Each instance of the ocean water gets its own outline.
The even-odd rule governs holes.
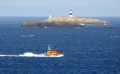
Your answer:
[[[1,74],[119,74],[120,72],[120,27],[95,27],[75,28],[21,28],[21,25],[23,21],[38,21],[48,18],[46,17],[0,17],[0,70]],[[55,50],[64,52],[64,57],[47,57],[43,56],[43,53],[45,53],[49,44],[51,44]],[[120,26],[120,18],[118,17],[95,17],[101,20],[103,20],[110,21],[113,25],[114,26]],[[24,53],[26,53],[29,52],[33,54],[28,55],[24,55]]]

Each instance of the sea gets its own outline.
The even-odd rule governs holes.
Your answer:
[[[109,27],[101,26],[91,26],[91,25],[80,28],[21,28],[22,23],[23,21],[38,22],[41,20],[47,19],[47,17],[0,17],[0,74],[120,74],[120,17],[93,17],[93,18],[111,22],[113,24]],[[48,45],[51,45],[52,49],[53,49],[60,52],[64,52],[64,56],[62,57],[46,57],[45,58],[44,53],[46,53],[48,49]]]

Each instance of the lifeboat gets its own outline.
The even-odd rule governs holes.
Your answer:
[[[47,56],[56,56],[63,57],[64,56],[63,52],[59,52],[55,50],[53,50],[49,47],[51,46],[48,46],[48,51],[44,54]]]

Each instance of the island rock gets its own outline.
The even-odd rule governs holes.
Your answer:
[[[43,20],[39,22],[23,22],[21,27],[26,28],[26,27],[29,28],[37,28],[35,27],[40,28],[73,28],[80,27],[84,27],[84,25],[110,25],[110,22],[98,20],[99,19],[85,18],[78,18],[74,16],[73,17],[72,10],[70,10],[70,15],[66,17],[53,17],[50,15],[51,16],[47,19]]]

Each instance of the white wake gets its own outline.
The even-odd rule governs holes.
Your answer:
[[[26,52],[26,53],[18,55],[6,55],[0,54],[0,57],[63,57],[61,56],[46,56],[45,53],[37,54],[35,54],[31,52]]]

